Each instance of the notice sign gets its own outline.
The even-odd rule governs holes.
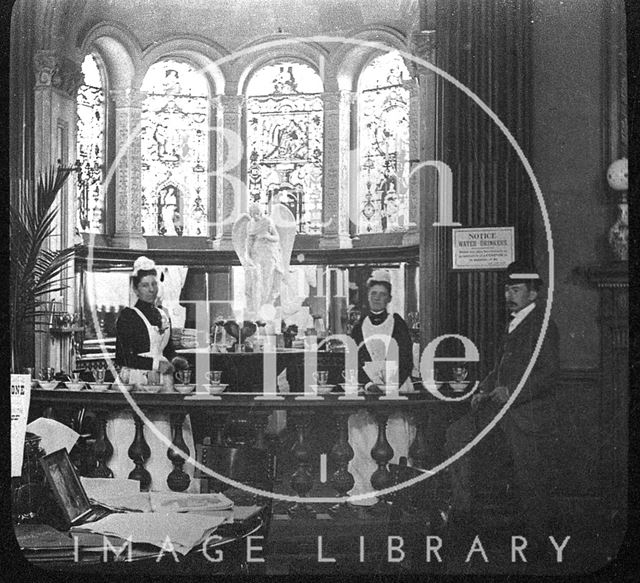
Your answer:
[[[514,261],[514,227],[489,227],[487,228],[464,228],[452,230],[453,256],[453,269],[504,269]]]
[[[27,420],[29,408],[31,387],[31,376],[28,374],[11,374],[11,462],[11,476],[13,477],[21,475]]]

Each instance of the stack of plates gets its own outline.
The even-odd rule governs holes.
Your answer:
[[[197,339],[197,331],[194,329],[189,329],[185,328],[182,331],[179,344],[184,348],[195,348],[198,346]]]
[[[183,328],[176,327],[172,327],[171,330],[171,340],[174,345],[174,346],[178,346],[180,344],[183,331]]]

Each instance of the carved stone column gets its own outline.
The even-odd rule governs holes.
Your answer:
[[[110,96],[115,104],[116,145],[115,150],[115,172],[110,180],[115,180],[115,231],[113,239],[114,246],[138,249],[146,249],[146,243],[142,235],[141,216],[141,147],[140,142],[141,105],[140,94],[134,94],[130,89],[119,89],[110,91]]]
[[[243,111],[245,98],[241,95],[223,95],[218,98],[222,112],[222,120],[224,131],[217,139],[218,151],[222,153],[222,166],[218,167],[216,192],[222,196],[222,208],[218,207],[218,220],[223,220],[222,231],[222,238],[219,244],[219,249],[231,249],[231,229],[236,216],[247,209],[242,162],[244,155]]]
[[[351,240],[349,236],[349,170],[351,118],[351,106],[353,101],[354,93],[345,91],[324,94],[324,143],[323,234],[320,244],[321,248],[351,247]]]
[[[65,166],[72,164],[75,159],[75,144],[77,111],[76,101],[77,91],[83,79],[80,65],[64,55],[52,50],[41,50],[34,53],[33,62],[35,76],[34,97],[34,140],[37,145],[34,149],[36,180],[41,172],[47,171],[59,161]],[[68,247],[72,242],[74,224],[73,217],[75,191],[73,178],[70,178],[61,190],[58,201],[60,212],[54,224],[54,232],[46,244],[48,249],[53,250]],[[51,366],[58,370],[62,369],[69,370],[68,356],[70,351],[70,337],[65,335],[50,338],[46,335],[36,335],[35,341],[36,367]],[[62,286],[62,304],[58,309],[73,311],[74,295],[72,286]],[[71,267],[66,267],[60,275],[61,279],[72,275]]]

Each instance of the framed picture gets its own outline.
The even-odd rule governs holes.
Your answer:
[[[42,466],[48,483],[69,524],[72,524],[91,509],[91,504],[71,462],[66,449],[61,449],[40,458],[40,462]]]

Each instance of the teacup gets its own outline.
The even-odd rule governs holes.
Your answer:
[[[206,379],[208,380],[211,385],[218,385],[221,383],[222,371],[210,371],[205,374]]]
[[[316,371],[313,373],[313,377],[316,382],[319,386],[323,386],[327,384],[328,382],[328,371],[323,370],[321,371]]]
[[[191,379],[191,370],[187,369],[183,370],[180,370],[175,373],[175,377],[179,382],[181,384],[189,384]]]
[[[358,374],[357,370],[351,369],[345,370],[342,374],[346,385],[356,385],[358,382]]]

